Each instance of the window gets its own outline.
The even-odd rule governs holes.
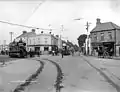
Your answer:
[[[37,39],[40,40],[40,38]]]
[[[101,33],[101,41],[104,41],[104,33]]]
[[[35,44],[35,39],[33,39],[34,41],[34,46]]]
[[[46,40],[49,38],[43,38],[45,39],[45,43],[49,42]]]
[[[94,34],[94,40],[97,41],[97,34]]]
[[[44,42],[47,43],[47,41]]]
[[[31,39],[29,40],[30,42],[31,45]]]
[[[40,43],[40,38],[38,38],[38,43]]]
[[[113,33],[109,32],[108,33],[109,40],[112,40],[112,34]]]

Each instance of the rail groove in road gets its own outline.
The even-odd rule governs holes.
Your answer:
[[[92,67],[100,73],[100,75],[104,77],[108,83],[114,87],[115,89],[116,87],[116,91],[119,92],[120,92],[120,86],[115,83],[113,82],[115,81],[113,81],[102,71],[98,68],[96,67],[92,64],[86,59],[82,56],[81,56],[83,59],[84,60]]]
[[[24,83],[17,86],[14,90],[14,91],[11,92],[19,92],[24,91],[27,86],[31,84],[31,83],[37,79],[37,77],[42,71],[44,67],[44,62],[40,60],[36,60],[39,61],[41,65],[40,68],[38,68],[36,72],[29,77],[28,76],[28,80],[27,78]]]
[[[46,60],[52,63],[56,66],[57,70],[57,77],[56,82],[54,86],[56,88],[56,92],[60,92],[61,88],[65,87],[61,84],[63,79],[64,73],[63,75],[62,70],[59,65],[59,64],[52,60],[46,58],[41,60]]]

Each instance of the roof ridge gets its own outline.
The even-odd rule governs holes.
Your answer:
[[[115,29],[116,29],[114,25],[113,26],[113,22],[110,22],[111,26]]]

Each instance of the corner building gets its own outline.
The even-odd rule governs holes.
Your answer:
[[[96,49],[97,50],[99,48],[106,47],[110,49],[112,48],[113,50],[114,55],[116,56],[120,56],[120,26],[117,25],[111,22],[109,22],[101,23],[100,19],[98,18],[97,17],[96,25],[92,30],[90,33],[91,41],[92,51]]]
[[[40,51],[43,53],[41,54],[46,54],[55,49],[59,49],[62,48],[62,41],[57,34],[55,37],[53,34],[49,33],[45,33],[41,32],[41,34],[37,34],[36,35],[35,30],[33,30],[30,32],[23,31],[23,33],[15,39],[17,40],[21,39],[26,42],[27,46],[27,51],[30,51],[30,49],[36,51]]]

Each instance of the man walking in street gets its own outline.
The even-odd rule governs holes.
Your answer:
[[[64,53],[63,49],[61,50],[62,58],[63,58]]]

